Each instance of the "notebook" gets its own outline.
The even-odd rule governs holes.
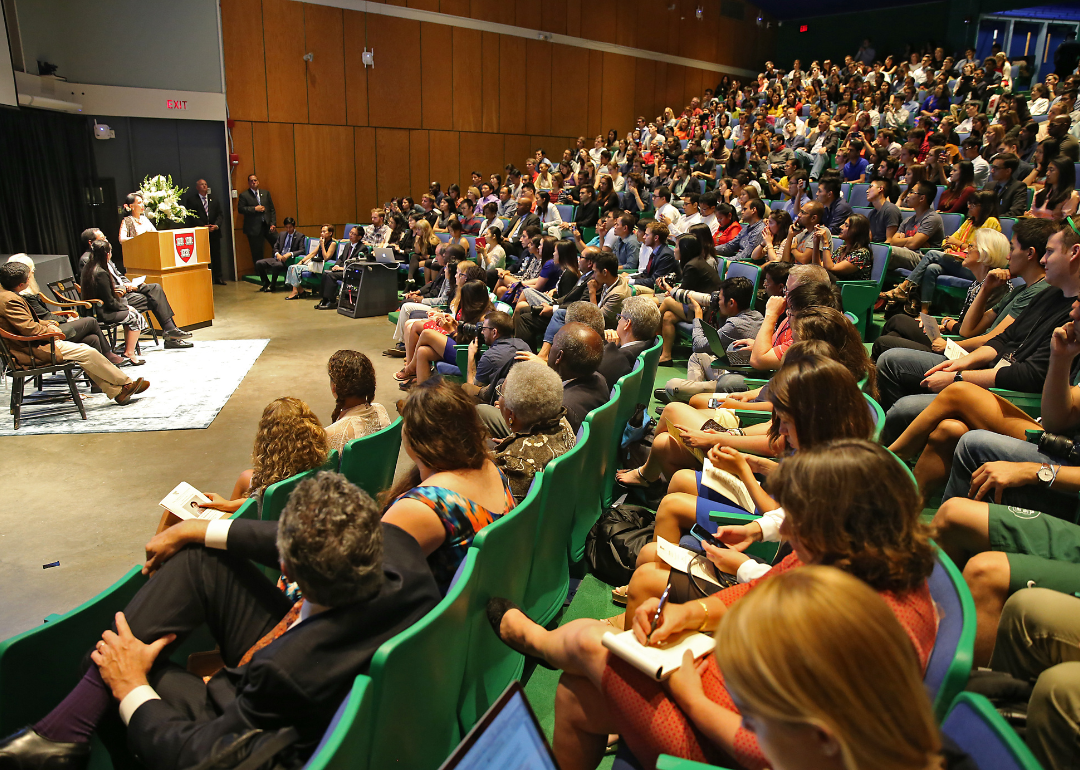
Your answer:
[[[520,682],[514,681],[484,715],[439,770],[503,770],[508,767],[517,770],[558,770],[552,751],[526,698]]]

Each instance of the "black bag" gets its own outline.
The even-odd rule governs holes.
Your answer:
[[[616,505],[605,509],[587,536],[585,558],[591,573],[606,583],[617,586],[627,585],[635,568],[638,556],[643,547],[653,540],[655,513],[637,505]]]

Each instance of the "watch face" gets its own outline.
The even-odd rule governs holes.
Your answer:
[[[1053,474],[1052,469],[1046,466],[1040,468],[1037,474],[1039,480],[1045,483],[1051,482],[1053,478]]]

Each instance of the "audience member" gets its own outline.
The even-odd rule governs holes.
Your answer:
[[[331,392],[335,399],[335,405],[331,418],[331,424],[326,427],[328,451],[342,450],[348,442],[374,433],[389,426],[391,421],[384,407],[374,401],[376,380],[374,368],[369,358],[362,353],[350,350],[340,350],[332,354],[328,362],[328,370]]]

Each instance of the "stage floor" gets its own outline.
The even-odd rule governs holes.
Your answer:
[[[291,395],[305,400],[326,425],[334,406],[326,373],[326,360],[337,349],[353,349],[369,354],[377,371],[377,398],[394,418],[396,401],[403,395],[391,375],[401,362],[380,355],[391,344],[392,329],[385,316],[353,320],[329,311],[315,311],[313,300],[285,302],[283,291],[265,295],[246,282],[215,286],[216,319],[212,327],[196,331],[192,341],[263,339],[271,340],[207,430],[0,437],[4,474],[4,503],[0,508],[0,578],[7,587],[0,619],[0,640],[40,623],[48,613],[68,611],[113,583],[131,566],[144,560],[143,546],[152,535],[161,513],[157,502],[182,480],[200,489],[229,496],[238,474],[249,467],[252,445],[262,410],[274,398]],[[59,561],[59,566],[43,570],[43,565]],[[9,392],[0,391],[5,403]]]

